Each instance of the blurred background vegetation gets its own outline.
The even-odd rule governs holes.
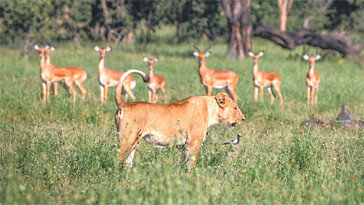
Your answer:
[[[117,43],[122,42],[127,44],[140,43],[147,43],[153,41],[153,33],[162,27],[167,25],[174,29],[174,36],[170,40],[173,44],[200,38],[213,40],[228,41],[228,21],[224,14],[223,1],[199,0],[84,0],[11,0],[0,0],[0,46],[18,47],[22,44],[24,53],[35,43],[48,44],[52,42],[69,41],[77,42],[92,41],[101,41]],[[303,27],[315,31],[326,33],[334,31],[345,31],[351,34],[353,42],[358,43],[363,40],[364,20],[364,1],[360,0],[290,0],[291,6],[287,16],[287,31],[295,31]],[[277,0],[255,0],[250,2],[251,16],[253,22],[279,28],[280,16]],[[228,4],[234,4],[228,0]]]

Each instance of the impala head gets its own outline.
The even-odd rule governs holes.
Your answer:
[[[217,103],[219,107],[218,114],[219,122],[222,123],[227,124],[229,128],[233,128],[234,127],[238,124],[245,120],[245,117],[236,103],[231,99],[227,93],[223,92],[222,93],[218,93],[215,98]]]
[[[158,58],[153,58],[155,59],[151,58],[150,59],[146,57],[145,58],[144,56],[143,61],[148,62],[148,65],[149,69],[153,69],[153,65],[155,61],[156,63],[158,60]]]
[[[263,53],[265,52],[261,51],[257,54],[254,54],[251,52],[248,53],[250,57],[251,56],[254,60],[254,63],[257,63],[259,58],[265,54]]]
[[[106,54],[106,52],[110,52],[112,50],[110,49],[112,48],[108,47],[104,49],[100,48],[97,46],[96,45],[94,49],[100,53],[100,58],[104,58]]]
[[[205,61],[203,60],[211,54],[212,53],[208,52],[207,52],[211,47],[211,42],[210,42],[208,47],[202,52],[200,50],[197,46],[195,40],[194,43],[194,48],[195,48],[198,50],[196,51],[192,54],[196,57],[199,57],[200,61]]]
[[[47,44],[44,49],[45,49],[45,58],[47,59],[49,57],[50,53],[51,52],[55,50],[55,48],[53,47],[49,47]]]
[[[35,44],[34,49],[38,51],[40,57],[43,57],[45,53],[45,48],[41,47],[40,48],[37,44],[36,46]]]
[[[313,55],[310,55],[308,51],[309,51],[309,48],[306,52],[308,53],[304,55],[303,54],[303,59],[308,61],[310,62],[310,66],[312,66],[317,59],[318,61],[321,57],[318,53],[318,49],[316,49],[316,54],[312,56]]]

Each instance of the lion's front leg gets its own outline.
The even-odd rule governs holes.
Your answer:
[[[193,168],[196,165],[200,150],[202,142],[203,142],[206,134],[204,133],[205,134],[195,135],[191,135],[186,146],[187,149],[186,154],[186,159],[188,166],[189,169]]]
[[[125,158],[125,157],[129,156],[127,160],[126,159],[126,163],[130,168],[132,165],[132,163],[136,146],[141,138],[141,132],[136,129],[125,129],[124,132],[120,132],[119,140],[120,146],[120,150],[119,159],[120,157],[119,163],[121,163]]]

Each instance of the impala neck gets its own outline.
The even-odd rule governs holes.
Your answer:
[[[105,67],[104,68],[104,64],[105,58],[103,57],[100,58],[99,67],[99,72],[103,71]]]
[[[205,59],[200,59],[199,62],[199,73],[201,77],[205,74],[207,70],[208,70],[206,66]]]
[[[153,69],[153,67],[149,66],[149,77],[152,78],[153,78],[154,74]]]
[[[258,61],[254,61],[253,72],[254,77],[258,72]]]
[[[314,63],[310,63],[309,70],[309,76],[313,76],[314,72]]]
[[[49,65],[51,64],[51,61],[50,56],[47,56],[46,60],[46,64]]]
[[[43,54],[40,61],[40,64],[41,72],[43,72],[45,68],[46,64],[45,58]]]

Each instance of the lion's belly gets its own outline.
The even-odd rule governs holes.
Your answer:
[[[186,143],[186,137],[185,137],[180,134],[171,135],[171,136],[165,134],[157,131],[153,131],[149,133],[151,134],[147,134],[143,137],[145,141],[146,141],[155,147],[164,148],[162,147],[167,147],[171,145],[182,145]]]

